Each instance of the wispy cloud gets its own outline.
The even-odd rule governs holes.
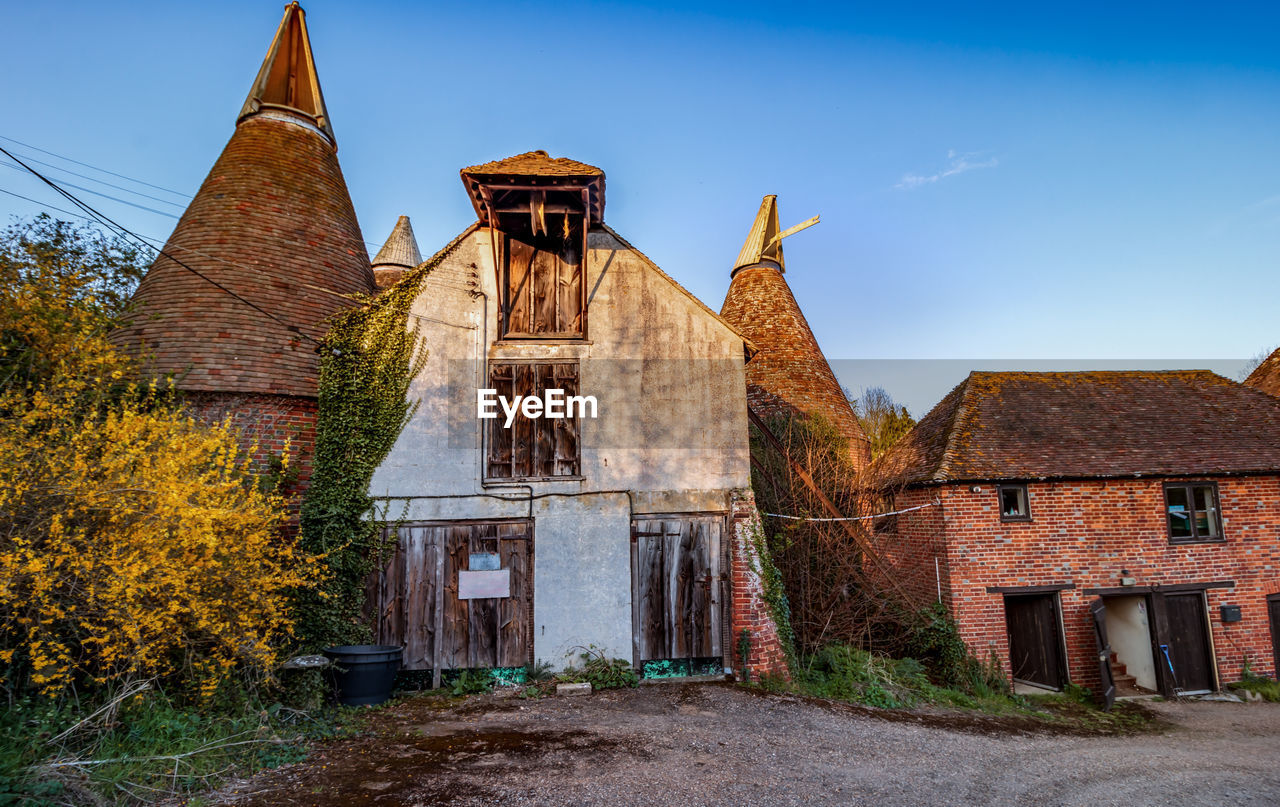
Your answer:
[[[947,155],[948,163],[946,167],[936,173],[925,175],[911,173],[905,174],[895,187],[899,189],[910,190],[934,183],[946,178],[974,170],[997,167],[999,159],[993,156],[984,159],[984,152],[970,152],[962,154],[950,149]]]

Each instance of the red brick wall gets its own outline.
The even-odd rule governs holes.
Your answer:
[[[789,678],[786,655],[781,643],[776,626],[763,595],[763,585],[760,574],[760,562],[752,537],[760,530],[761,524],[753,493],[747,490],[737,492],[732,503],[730,547],[731,578],[730,637],[732,665],[736,675],[741,674],[742,662],[737,649],[743,629],[750,630],[750,649],[747,661],[747,673],[752,680],[757,680],[763,675],[779,675]]]
[[[253,459],[260,469],[267,470],[272,457],[282,455],[288,449],[290,467],[296,479],[284,492],[295,499],[305,492],[310,480],[315,441],[317,402],[311,398],[268,395],[224,393],[188,393],[185,397],[187,409],[198,419],[209,423],[220,422],[230,416],[233,426],[239,431],[241,447],[253,450]]]
[[[935,488],[918,488],[896,492],[891,503],[895,511],[911,510],[894,517],[895,526],[877,531],[872,538],[888,572],[894,576],[894,587],[882,583],[879,588],[886,591],[902,591],[910,598],[912,607],[919,609],[939,600],[939,588],[945,594],[950,585],[947,568],[943,526],[943,511]]]
[[[1000,522],[995,485],[983,483],[975,493],[968,484],[921,489],[941,497],[946,539],[942,562],[944,598],[955,616],[964,639],[982,660],[994,651],[1008,673],[1008,646],[1002,594],[986,592],[987,586],[1028,586],[1072,583],[1075,588],[1060,592],[1070,680],[1094,689],[1099,682],[1094,639],[1085,589],[1118,587],[1123,569],[1141,586],[1235,580],[1235,588],[1207,590],[1213,644],[1220,683],[1239,679],[1246,653],[1255,672],[1276,675],[1265,596],[1280,592],[1280,476],[1218,479],[1225,543],[1171,545],[1167,539],[1162,479],[1030,483],[1031,522]],[[932,572],[925,529],[906,523],[902,533],[903,544]],[[1244,616],[1241,622],[1222,624],[1218,605],[1226,603],[1240,605]]]

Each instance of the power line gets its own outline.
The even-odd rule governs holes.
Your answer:
[[[0,134],[0,139],[8,140],[23,146],[84,166],[143,185],[179,195],[189,199],[194,198],[189,194],[182,193],[165,188],[122,174],[104,169],[70,158],[61,156],[35,146],[30,145]],[[95,182],[115,188],[147,198],[181,207],[180,204],[160,199],[99,180],[29,157],[25,155],[20,155],[29,161],[42,165]],[[385,244],[365,241],[361,241],[367,246],[380,250]],[[154,211],[143,206],[142,209],[170,216],[174,218],[179,217],[160,211]],[[116,201],[124,201],[92,191],[88,192]],[[297,241],[292,239],[285,239],[292,243],[306,246],[306,242]],[[72,184],[63,182],[68,185],[81,190],[88,190]],[[152,238],[148,240],[159,241],[160,239]],[[127,202],[123,203],[132,204]]]
[[[54,170],[77,177],[144,198],[182,208],[185,204],[143,193],[138,191],[64,168],[45,161],[39,160],[24,154],[20,155],[29,162],[45,166]]]
[[[145,247],[157,253],[162,251],[161,247],[175,248],[252,273],[258,271],[253,267],[231,261],[184,245],[168,243],[163,239],[130,231],[134,237],[146,242]],[[61,208],[0,188],[0,192],[82,220],[99,223],[96,219]],[[357,302],[357,297],[350,293],[341,292],[296,280],[287,281],[296,286],[341,298],[348,302]],[[300,244],[305,243],[291,239],[280,239],[289,243]]]
[[[87,221],[96,221],[82,214],[75,213],[52,205],[47,204],[23,195],[19,194],[0,188],[0,192],[35,204],[48,209],[52,210]]]
[[[62,180],[64,185],[98,196],[149,212],[168,217],[178,219],[178,216],[169,212],[161,211],[113,196]],[[21,171],[23,169],[16,165],[0,161],[0,165]]]
[[[24,163],[10,151],[0,145],[0,152],[13,160],[68,200],[122,237],[130,237],[148,248],[155,249],[140,236],[124,227],[79,199],[39,172]],[[321,346],[322,342],[303,332],[298,326],[289,324],[162,249],[156,249],[158,255],[165,257],[234,298],[298,336]]]
[[[24,147],[79,165],[149,187],[189,198],[187,194],[139,180],[71,158],[60,155],[48,150],[22,142],[1,134],[0,138]]]

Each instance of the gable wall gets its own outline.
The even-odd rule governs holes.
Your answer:
[[[733,490],[750,487],[743,340],[607,231],[590,233],[586,278],[588,297],[588,343],[551,345],[539,343],[497,344],[499,293],[488,232],[481,228],[464,238],[428,279],[411,312],[429,356],[410,393],[419,406],[371,483],[371,494],[387,498],[390,515],[410,521],[533,517],[535,657],[558,664],[577,655],[573,648],[593,644],[612,655],[631,659],[630,525],[633,515],[647,513],[729,512]],[[484,359],[581,359],[580,394],[598,397],[598,419],[582,418],[582,480],[483,484],[482,422],[475,417],[475,390],[484,380]]]

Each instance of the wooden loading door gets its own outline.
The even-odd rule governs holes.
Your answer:
[[[632,587],[634,664],[640,670],[646,661],[704,659],[722,656],[722,613],[721,551],[724,522],[723,516],[671,516],[633,519],[632,525]]]
[[[470,668],[519,667],[531,662],[533,654],[532,608],[533,596],[532,525],[531,521],[402,526],[393,556],[370,576],[367,601],[378,644],[404,646],[403,670],[440,671]]]
[[[1014,680],[1060,690],[1065,682],[1065,666],[1063,662],[1062,643],[1058,612],[1057,593],[1026,595],[1005,595],[1005,607],[1012,675]]]
[[[1152,594],[1152,602],[1155,613],[1155,639],[1156,663],[1162,685],[1161,690],[1167,696],[1208,691],[1215,689],[1214,663],[1209,636],[1206,598],[1203,591]]]

